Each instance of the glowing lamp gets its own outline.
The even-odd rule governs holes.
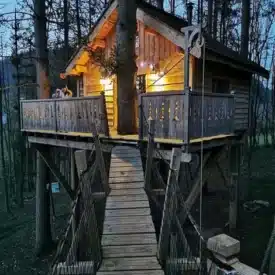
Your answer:
[[[101,78],[100,80],[100,84],[103,85],[109,85],[111,81],[110,80],[109,78]]]

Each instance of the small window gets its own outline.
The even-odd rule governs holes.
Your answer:
[[[230,83],[228,79],[217,78],[213,78],[212,81],[212,89],[213,93],[229,93],[229,89]]]
[[[84,95],[84,89],[83,76],[82,76],[78,79],[77,84],[77,96],[79,97],[83,97]]]
[[[144,74],[142,75],[138,75],[136,79],[136,86],[137,92],[138,94],[145,93],[146,91],[146,75]]]

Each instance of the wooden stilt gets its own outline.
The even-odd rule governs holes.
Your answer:
[[[155,126],[155,122],[154,120],[150,120],[149,123],[149,132],[148,137],[147,156],[146,162],[145,177],[145,189],[146,191],[150,191],[152,187],[150,186],[152,173],[153,156],[154,144],[154,138]]]
[[[180,148],[173,148],[171,160],[170,165],[168,180],[165,197],[163,213],[160,231],[159,241],[158,248],[158,258],[162,263],[166,258],[168,253],[169,241],[169,236],[171,228],[172,217],[174,216],[175,206],[175,186],[178,179],[180,165],[182,152]]]
[[[56,178],[63,186],[72,200],[74,199],[75,195],[75,194],[72,190],[70,185],[69,184],[66,180],[64,176],[61,174],[59,170],[54,163],[54,162],[48,150],[43,146],[39,145],[35,145],[35,147],[39,152],[40,157],[42,158],[47,165],[48,167]]]
[[[238,187],[239,181],[240,159],[240,146],[238,145],[231,145],[230,150],[230,169],[231,177],[230,175],[229,196],[229,229],[231,233],[233,233],[237,226],[238,208],[238,201],[239,185]]]

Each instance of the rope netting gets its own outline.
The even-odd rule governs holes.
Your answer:
[[[178,179],[175,183],[165,187],[166,191],[166,197],[168,192],[169,194],[171,203],[167,206],[165,201],[162,208],[162,202],[157,200],[156,196],[149,192],[147,192],[150,198],[152,199],[162,215],[165,215],[165,211],[169,211],[168,216],[167,214],[168,220],[167,222],[171,224],[171,229],[167,237],[168,239],[169,245],[167,258],[164,263],[165,267],[165,275],[187,274],[202,275],[210,274],[212,266],[207,266],[207,258],[212,257],[206,247],[206,241],[202,235],[200,227],[192,216],[190,211],[187,207],[185,202],[184,195],[179,185]],[[169,173],[175,174],[172,177],[179,172],[172,168],[170,164],[163,156],[160,150],[154,145],[155,154],[159,156],[160,160],[164,162],[169,169]],[[140,104],[141,113],[144,119],[143,119],[148,136],[154,138],[154,134],[149,131],[149,125],[148,120],[141,105]]]
[[[80,176],[80,184],[77,191],[77,195],[73,205],[72,215],[69,220],[68,226],[62,239],[59,243],[55,258],[50,271],[50,275],[55,275],[64,274],[75,275],[94,274],[98,267],[101,261],[100,232],[96,216],[95,202],[93,198],[92,185],[95,178],[96,169],[95,165],[91,167],[90,164],[87,170],[83,171]],[[91,154],[89,158],[90,159],[94,156]]]

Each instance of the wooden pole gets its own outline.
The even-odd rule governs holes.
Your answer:
[[[167,184],[164,205],[160,232],[158,248],[158,257],[160,262],[164,262],[166,258],[168,253],[169,241],[169,236],[171,229],[171,224],[173,215],[174,217],[175,205],[175,199],[174,195],[176,182],[178,181],[178,177],[179,173],[182,152],[180,148],[173,148],[172,153],[168,178],[168,182]]]
[[[70,152],[70,179],[71,187],[72,191],[76,194],[77,186],[76,168],[76,166],[74,154],[74,149],[71,149]],[[77,227],[79,217],[78,216],[78,207],[77,205],[73,214],[72,225],[72,238],[74,237]],[[74,202],[71,204],[74,205]]]
[[[50,186],[48,180],[48,175],[47,177],[48,171],[47,166],[38,150],[37,153],[37,160],[36,193],[36,255],[40,255],[48,249],[52,244],[51,226],[50,219],[50,201],[49,190]]]
[[[239,181],[240,159],[240,146],[238,145],[231,145],[230,150],[230,175],[229,196],[229,229],[230,233],[234,233],[235,230],[237,226],[238,208],[238,201],[239,185],[238,187]]]
[[[106,169],[103,155],[99,138],[98,137],[97,130],[95,125],[93,122],[92,127],[92,131],[94,139],[95,148],[96,152],[96,161],[98,166],[100,170],[101,178],[104,190],[107,196],[107,193],[108,195],[110,189],[109,186],[108,181],[108,177]]]
[[[145,171],[145,190],[148,191],[151,189],[150,182],[151,184],[152,168],[153,158],[154,144],[154,140],[155,124],[155,120],[150,120],[149,123],[148,143],[147,150],[146,170]]]

